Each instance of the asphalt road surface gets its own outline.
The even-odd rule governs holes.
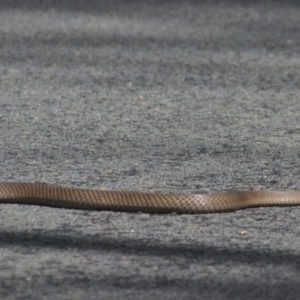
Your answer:
[[[276,190],[299,190],[300,136],[300,30],[300,7],[292,1],[74,1],[13,1],[0,1],[0,181],[24,181],[103,189],[193,193],[210,193],[231,190],[265,189]],[[76,210],[22,205],[0,204],[0,299],[156,299],[300,299],[300,207],[246,209],[231,213],[200,215],[155,214]]]

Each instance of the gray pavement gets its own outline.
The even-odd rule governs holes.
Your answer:
[[[209,193],[230,190],[264,189],[279,190],[299,190],[300,130],[299,120],[300,100],[300,9],[294,2],[274,1],[249,2],[245,1],[61,1],[0,1],[0,181],[19,181],[42,182],[67,186],[109,189],[193,193]],[[0,299],[284,299],[299,299],[300,285],[300,207],[248,209],[231,213],[200,215],[170,215],[73,210],[34,206],[0,204]]]

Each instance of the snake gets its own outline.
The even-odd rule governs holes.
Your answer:
[[[190,214],[213,213],[218,213],[234,211],[247,208],[274,206],[293,206],[300,205],[300,191],[232,191],[221,193],[203,194],[157,193],[147,192],[125,191],[100,190],[58,186],[41,183],[11,182],[0,183],[0,203],[21,204],[28,204],[63,208],[95,210],[104,210],[126,212],[165,213]]]

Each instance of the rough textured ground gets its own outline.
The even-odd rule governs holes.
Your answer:
[[[69,186],[132,190],[201,193],[240,189],[300,190],[299,159],[300,127],[299,123],[300,11],[294,2],[274,1],[247,2],[243,1],[194,2],[172,1],[61,1],[15,1],[0,1],[0,181],[36,181]],[[233,213],[202,215],[151,215],[139,213],[103,212],[59,209],[44,207],[1,204],[0,214],[0,299],[241,299],[299,299],[300,285],[300,208],[269,208],[244,210]]]

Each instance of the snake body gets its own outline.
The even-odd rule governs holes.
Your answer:
[[[181,214],[193,214],[234,211],[240,209],[252,207],[275,206],[289,206],[300,205],[300,192],[294,191],[289,192],[275,191],[244,191],[230,192],[215,194],[182,194],[160,193],[150,193],[119,191],[111,191],[73,188],[56,186],[38,183],[16,183],[0,183],[0,203],[8,203],[31,204],[66,208],[100,210],[105,210],[156,213],[169,213],[173,212]]]

